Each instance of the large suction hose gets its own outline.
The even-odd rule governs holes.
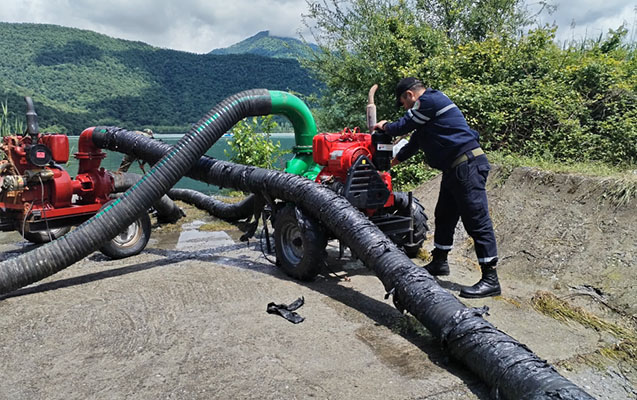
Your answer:
[[[345,199],[328,189],[300,176],[204,158],[197,161],[212,144],[233,125],[244,117],[269,114],[272,110],[270,92],[263,90],[253,90],[239,93],[221,102],[172,148],[165,151],[157,144],[140,144],[134,155],[149,162],[159,160],[143,178],[110,206],[66,236],[28,253],[0,263],[0,293],[5,293],[53,274],[92,252],[131,223],[196,164],[189,176],[217,185],[269,196],[296,203],[307,214],[319,220],[354,252],[380,279],[389,293],[393,293],[395,303],[412,314],[444,344],[455,358],[460,360],[492,387],[497,395],[510,399],[592,399],[590,395],[557,373],[554,368],[539,358],[523,345],[497,329],[480,316],[486,311],[467,308],[452,295],[440,287],[425,270],[414,265],[384,234]],[[132,154],[131,148],[121,147],[118,139],[133,133],[115,128],[96,128],[91,132],[96,145]],[[155,149],[156,153],[139,157],[143,153]]]
[[[170,199],[183,201],[209,213],[214,216],[230,222],[233,222],[253,216],[255,212],[255,207],[258,203],[254,194],[249,195],[244,199],[237,203],[228,203],[221,201],[197,191],[189,189],[171,189],[168,193]]]
[[[270,92],[266,90],[250,90],[231,96],[217,105],[176,144],[168,152],[144,177],[110,205],[106,207],[90,219],[68,234],[56,240],[27,253],[0,263],[0,294],[6,293],[49,276],[82,259],[111,239],[137,219],[139,215],[165,194],[225,132],[240,120],[248,116],[267,115],[272,110]]]
[[[160,223],[175,223],[186,214],[176,205],[168,195],[163,195],[160,199],[153,204],[153,208],[157,211],[157,218]],[[124,192],[137,183],[142,177],[142,175],[128,172],[118,172],[113,174],[114,182],[114,191],[117,193]]]

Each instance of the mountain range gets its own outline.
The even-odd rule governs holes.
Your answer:
[[[174,131],[183,129],[199,119],[219,101],[239,91],[255,88],[290,91],[303,95],[316,92],[317,83],[299,63],[290,48],[281,44],[301,42],[288,38],[274,38],[263,32],[225,50],[230,54],[196,54],[153,47],[145,43],[117,39],[91,31],[43,24],[0,23],[0,101],[8,105],[11,118],[24,119],[24,96],[33,97],[41,128],[71,134],[78,134],[86,127],[98,125],[115,125],[130,129],[150,128],[161,131]],[[268,40],[268,49],[259,50],[257,46],[243,52],[239,51],[246,42],[255,42]],[[280,48],[270,42],[273,38],[280,44]],[[278,55],[274,57],[265,56],[266,51]],[[281,56],[287,52],[289,57]]]
[[[318,46],[314,44],[306,44],[298,39],[286,37],[272,36],[269,31],[261,31],[253,36],[226,48],[215,49],[208,54],[216,55],[239,54],[251,54],[270,57],[281,58],[288,58],[297,59],[307,57],[314,51],[318,51]]]

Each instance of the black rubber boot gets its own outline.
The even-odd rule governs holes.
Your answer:
[[[448,251],[438,249],[437,247],[432,250],[432,261],[424,267],[431,275],[436,276],[445,276],[450,274],[450,271],[447,259]]]
[[[477,283],[470,287],[465,287],[461,289],[460,296],[466,298],[478,298],[501,295],[501,290],[494,262],[488,264],[481,264],[482,278]]]

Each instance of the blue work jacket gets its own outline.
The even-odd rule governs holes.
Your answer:
[[[448,169],[456,158],[469,151],[479,147],[477,131],[470,129],[462,113],[454,103],[443,93],[437,90],[427,88],[414,105],[406,114],[397,121],[385,125],[385,131],[392,136],[401,136],[415,130],[409,142],[397,153],[396,158],[401,162],[412,156],[420,149],[424,151],[428,163],[431,167],[443,170]]]

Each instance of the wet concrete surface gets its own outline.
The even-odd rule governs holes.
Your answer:
[[[291,280],[271,263],[275,256],[266,254],[264,240],[239,241],[240,230],[232,229],[210,232],[199,229],[212,219],[191,220],[178,230],[156,230],[144,253],[118,262],[97,253],[44,280],[0,299],[0,399],[308,399],[492,399],[489,389],[464,367],[448,357],[436,339],[411,316],[400,314],[385,297],[381,282],[348,252],[339,261],[337,241],[329,244],[328,268],[312,283]],[[535,276],[516,275],[516,269],[502,269],[503,296],[485,299],[461,300],[469,306],[491,308],[486,319],[556,366],[558,371],[599,399],[637,398],[635,361],[609,360],[595,366],[581,358],[616,340],[611,335],[573,323],[563,323],[535,311],[529,302],[535,291],[556,286],[554,281],[539,282]],[[461,286],[473,284],[479,275],[464,235],[458,232],[459,249],[451,255],[451,274],[438,282],[457,296]],[[265,313],[268,302],[290,303],[302,295],[306,302],[297,312],[306,319],[297,326],[278,316]],[[0,257],[4,259],[32,248],[15,233],[0,234]]]
[[[487,390],[473,375],[447,358],[434,338],[384,300],[381,283],[356,260],[334,261],[335,273],[327,273],[311,283],[294,282],[266,260],[259,242],[239,243],[229,238],[237,233],[198,232],[197,221],[180,233],[155,234],[143,254],[116,262],[96,253],[51,277],[3,298],[0,302],[2,342],[0,346],[0,399],[199,399],[220,398],[299,399],[304,398],[431,399],[488,398]],[[297,326],[278,316],[265,313],[268,302],[290,303],[303,295],[306,304],[297,311],[306,320]],[[2,234],[0,249],[4,257],[32,248],[20,241],[18,234]],[[339,253],[334,244],[329,253]]]

